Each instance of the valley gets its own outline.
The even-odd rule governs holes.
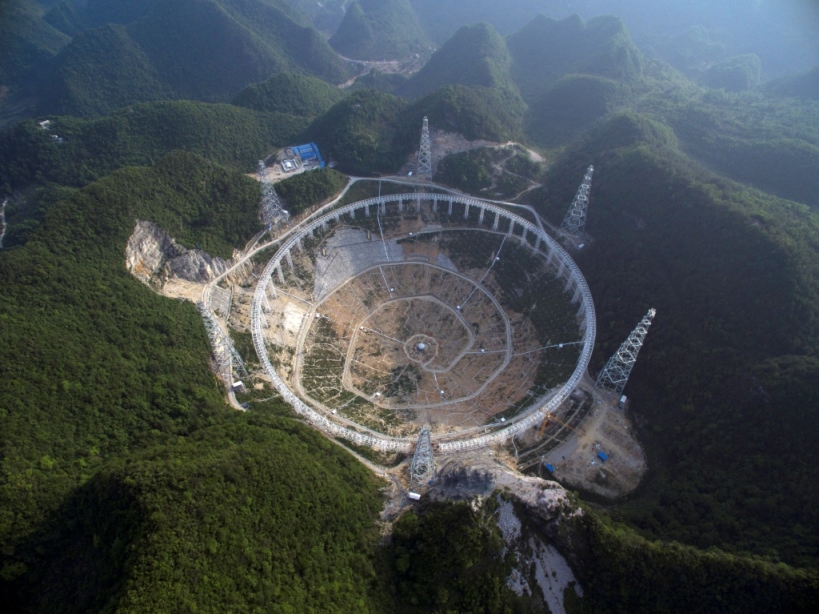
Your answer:
[[[810,459],[819,431],[819,219],[816,196],[819,125],[810,11],[793,3],[672,6],[641,1],[576,3],[397,0],[311,3],[304,0],[12,0],[0,10],[0,598],[14,612],[272,611],[359,612],[809,612],[819,597],[818,469]],[[282,210],[271,218],[272,193]]]

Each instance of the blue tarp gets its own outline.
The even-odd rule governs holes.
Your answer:
[[[550,473],[553,473],[555,469],[553,465],[549,464],[546,464],[545,466]]]
[[[599,451],[597,455],[602,461],[606,461],[608,457],[604,452],[600,451]]]

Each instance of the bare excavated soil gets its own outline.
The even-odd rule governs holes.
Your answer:
[[[578,430],[563,444],[555,448],[545,457],[544,462],[551,463],[555,468],[553,478],[569,486],[610,499],[621,498],[636,489],[648,469],[644,451],[636,437],[630,420],[622,409],[618,408],[616,399],[612,396],[603,397],[601,402],[596,404]],[[607,456],[605,461],[599,455],[600,451]]]

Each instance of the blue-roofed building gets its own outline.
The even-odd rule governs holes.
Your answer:
[[[603,451],[599,451],[597,455],[602,461],[606,461],[608,457]]]
[[[319,168],[324,168],[325,164],[318,147],[313,141],[312,143],[294,146],[291,148],[294,154],[301,158],[302,162],[317,161]]]
[[[548,464],[545,464],[546,469],[551,473],[554,473],[555,469],[553,465],[546,463]]]

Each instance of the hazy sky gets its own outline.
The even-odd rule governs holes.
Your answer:
[[[599,15],[610,14],[621,17],[628,27],[634,39],[644,50],[662,55],[662,51],[677,37],[696,26],[700,38],[712,42],[715,49],[724,48],[724,58],[747,53],[756,53],[762,61],[763,78],[807,70],[819,63],[819,0],[410,0],[436,43],[441,44],[460,26],[486,20],[498,27],[502,34],[508,34],[522,27],[539,12],[559,20],[575,13],[586,19]]]
[[[645,45],[656,43],[658,39],[681,33],[692,26],[703,26],[716,41],[726,45],[729,54],[756,53],[762,59],[764,72],[769,76],[805,70],[819,64],[819,0],[567,0],[556,4],[563,4],[565,10],[577,13],[584,17],[608,13],[623,17],[638,44]]]

